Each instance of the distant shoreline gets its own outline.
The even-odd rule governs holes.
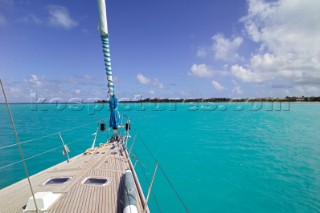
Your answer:
[[[119,100],[119,103],[210,103],[208,102],[215,103],[213,102],[219,103],[223,103],[230,102],[228,103],[236,102],[234,103],[243,102],[285,102],[308,103],[320,103],[320,97],[302,97],[304,98],[296,97],[287,97],[285,98],[239,98],[235,99],[229,98],[212,98],[202,99],[198,98],[192,99],[169,99],[149,98],[138,100]],[[50,102],[52,103],[46,102],[37,103],[35,102],[12,102],[9,104],[103,104],[108,103],[108,100],[99,100],[95,102]],[[2,102],[1,102],[0,104],[6,104]]]
[[[187,99],[171,99],[163,98],[165,99],[155,98],[149,98],[138,100],[121,100],[118,102],[123,103],[182,103],[199,102],[197,103],[206,102],[320,102],[320,96],[318,97],[295,97],[275,98],[207,98],[199,99],[201,98]],[[108,100],[100,100],[96,103],[108,103]]]

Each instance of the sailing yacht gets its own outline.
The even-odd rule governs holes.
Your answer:
[[[26,178],[12,185],[0,190],[0,213],[31,212],[69,213],[74,212],[84,213],[95,212],[122,212],[126,213],[149,212],[148,205],[129,155],[126,145],[129,139],[130,123],[128,119],[125,125],[121,126],[120,119],[120,115],[117,109],[118,102],[114,92],[114,86],[112,76],[109,43],[109,37],[106,14],[106,6],[104,0],[98,0],[98,5],[100,17],[99,26],[99,30],[102,41],[105,66],[107,76],[110,112],[109,127],[114,131],[114,136],[96,147],[96,135],[100,132],[106,130],[106,124],[101,122],[91,147],[83,153],[70,159],[68,153],[70,149],[66,146],[60,133],[59,135],[63,145],[63,154],[67,156],[66,161],[31,176],[29,174],[27,166],[25,162],[18,135],[16,133],[17,144],[19,148],[26,175]],[[7,108],[12,122],[13,128],[16,134],[14,122],[2,82],[0,81],[7,105]],[[123,134],[118,133],[120,128],[124,129]]]

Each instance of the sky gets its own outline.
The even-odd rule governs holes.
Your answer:
[[[242,98],[299,96],[320,96],[320,0],[314,0],[184,0],[107,0],[107,10],[112,66],[115,83],[115,94],[120,99],[155,98],[202,98],[219,97]],[[68,101],[78,98],[88,101],[107,98],[107,88],[101,42],[98,30],[98,15],[97,2],[90,0],[75,1],[59,0],[46,1],[40,0],[0,0],[0,74],[10,102],[31,102],[40,98],[45,98],[50,101],[56,99]]]

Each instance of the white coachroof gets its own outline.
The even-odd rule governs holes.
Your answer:
[[[44,192],[37,192],[34,196],[36,200],[37,205],[41,212],[43,211],[47,211],[52,204],[57,201],[61,194],[60,193]],[[27,204],[26,209],[25,208],[24,212],[35,212],[36,210],[35,204],[33,198],[34,197],[30,197]]]

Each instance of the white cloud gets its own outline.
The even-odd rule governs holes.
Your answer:
[[[159,88],[159,89],[163,89],[164,88],[164,84],[158,81],[160,80],[156,79],[152,82],[152,85]]]
[[[225,90],[225,89],[219,82],[212,80],[212,82],[211,82],[213,87],[215,87],[213,88],[219,91]]]
[[[233,61],[241,59],[240,54],[239,56],[238,51],[241,46],[243,42],[243,38],[239,36],[237,36],[232,39],[225,38],[222,34],[218,33],[212,37],[213,44],[210,46],[206,47],[202,47],[198,49],[196,55],[203,58],[209,55],[213,55],[215,59],[219,60],[228,61]]]
[[[247,16],[243,17],[241,20],[244,24],[247,33],[252,41],[258,44],[259,48],[256,53],[252,55],[248,64],[236,64],[231,67],[231,73],[239,79],[246,82],[262,82],[270,80],[285,82],[294,85],[298,88],[298,85],[310,85],[311,90],[304,90],[308,92],[314,91],[314,87],[319,88],[320,74],[320,26],[318,23],[320,19],[320,14],[317,9],[320,8],[320,1],[316,0],[309,0],[305,1],[295,0],[287,0],[271,1],[267,2],[263,0],[248,0],[249,7]]]
[[[37,97],[37,93],[31,90],[27,96],[33,100],[35,100]]]
[[[149,90],[149,94],[154,95],[155,93],[155,91],[153,90]]]
[[[243,94],[243,91],[242,91],[240,86],[238,85],[239,86],[235,86],[232,91],[232,92],[234,95],[238,95]]]
[[[37,75],[31,75],[29,79],[27,80],[28,84],[29,82],[31,86],[38,87],[42,86],[43,84],[39,79]]]
[[[38,17],[32,14],[29,14],[29,15],[21,19],[23,21],[21,22],[36,24],[41,24],[43,21]]]
[[[120,81],[119,77],[114,75],[113,78],[113,82],[115,83],[119,83]]]
[[[49,12],[49,22],[52,26],[61,27],[66,29],[70,29],[78,25],[78,23],[71,18],[67,8],[62,6],[55,5],[51,5],[47,7]]]
[[[262,80],[260,76],[253,72],[239,65],[233,65],[231,68],[231,73],[236,77],[241,80],[245,82],[261,82]]]
[[[93,78],[89,75],[85,74],[84,76],[83,74],[83,78],[86,80],[91,80]],[[116,78],[116,76],[114,76],[114,81]]]
[[[199,77],[200,77],[204,78],[213,76],[214,72],[213,71],[210,67],[205,64],[193,64],[191,68],[191,72],[188,73],[188,75]]]
[[[237,81],[233,80],[232,79],[232,83],[237,86],[238,85],[239,85]]]
[[[143,75],[139,73],[138,75],[137,73],[137,78],[140,83],[143,84],[147,84],[145,85],[150,84],[151,80]]]
[[[208,53],[206,49],[207,48],[200,48],[199,50],[198,48],[197,55],[199,57],[206,57]]]
[[[13,87],[9,87],[9,94],[11,94],[14,98],[18,98],[22,93],[22,90],[19,88]]]
[[[142,99],[142,95],[140,94],[135,94],[133,100],[141,100]]]
[[[146,85],[150,85],[156,87],[160,89],[163,89],[164,88],[164,84],[157,79],[157,78],[153,80],[150,79],[142,74],[138,73],[136,77],[139,82],[140,83]]]
[[[5,16],[0,13],[0,27],[2,27],[8,25],[8,22]]]
[[[228,39],[226,38],[221,34],[216,34],[216,35],[212,37],[212,38],[214,42],[213,46],[213,50],[215,58],[216,59],[224,60],[228,61],[233,60],[240,59],[240,57],[238,53],[237,52],[239,48],[243,42],[243,38],[241,37],[236,37],[232,39]]]
[[[320,88],[316,86],[304,85],[300,85],[296,87],[297,92],[302,96],[302,95],[309,94],[311,96],[319,96],[320,92]]]
[[[233,80],[232,81],[232,82],[234,86],[232,90],[232,94],[235,95],[239,95],[243,94],[243,91],[237,81]]]
[[[107,93],[105,90],[106,85],[102,82],[96,79],[87,80],[89,76],[83,75],[68,77],[61,79],[48,78],[45,76],[39,76],[34,74],[29,76],[22,80],[16,79],[13,81],[5,78],[6,88],[7,88],[9,101],[16,102],[25,102],[34,101],[39,98],[43,99],[44,97],[48,101],[53,98],[58,98],[62,99],[67,102],[76,95],[77,97],[81,96],[86,101],[90,101],[94,97],[98,97],[103,99],[107,98]]]

